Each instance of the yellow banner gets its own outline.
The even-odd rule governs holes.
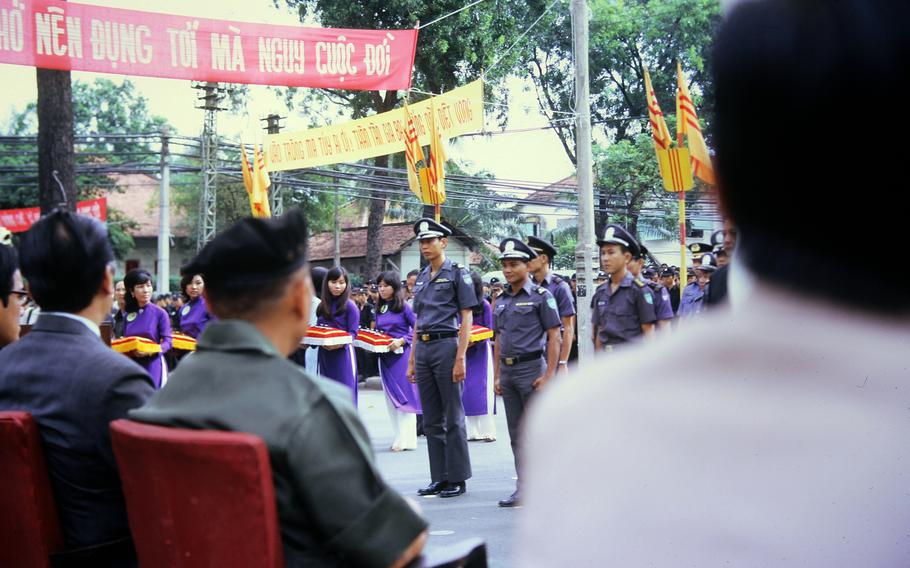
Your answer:
[[[341,124],[289,133],[283,133],[266,136],[265,143],[268,153],[269,171],[273,172],[315,167],[343,162],[352,162],[383,155],[398,153],[404,151],[405,127],[403,109],[398,109]],[[447,139],[483,129],[483,87],[481,79],[434,98],[438,132]],[[409,106],[421,146],[430,144],[431,105],[429,99]]]

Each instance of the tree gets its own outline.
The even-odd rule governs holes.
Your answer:
[[[91,83],[75,82],[72,86],[72,104],[66,105],[73,122],[69,145],[73,144],[73,136],[90,137],[89,142],[79,145],[79,151],[73,158],[78,166],[136,166],[157,164],[159,159],[158,151],[153,147],[154,139],[143,140],[100,137],[99,134],[136,134],[157,132],[167,124],[166,118],[148,115],[146,99],[137,93],[134,84],[128,80],[119,85],[107,79],[97,79]],[[0,208],[32,207],[40,202],[43,213],[48,203],[55,205],[61,200],[58,185],[54,180],[52,200],[38,190],[42,187],[39,148],[41,144],[39,109],[42,103],[40,93],[38,103],[30,103],[9,119],[9,134],[13,136],[31,136],[39,129],[39,140],[37,144],[29,140],[11,141],[0,145]],[[81,173],[68,182],[58,173],[61,182],[67,191],[67,201],[74,211],[77,200],[96,197],[107,191],[119,191],[114,180],[107,174]],[[127,231],[134,227],[132,220],[127,219],[118,211],[111,209],[108,216],[108,226],[116,254],[120,257],[133,247],[133,242]]]
[[[521,23],[527,20],[531,6],[527,3],[504,0],[490,0],[438,22],[421,31],[416,57],[413,84],[420,90],[439,93],[476,78],[496,60],[521,32]],[[465,5],[463,0],[441,0],[434,2],[411,0],[354,0],[347,2],[332,0],[285,0],[287,4],[298,11],[302,21],[312,15],[325,27],[387,29],[413,28],[418,22],[428,23]],[[353,91],[325,90],[325,97],[350,109],[353,118],[389,111],[397,106],[401,98],[399,92]],[[371,196],[368,227],[367,272],[377,274],[381,267],[381,229],[386,207],[385,196],[375,191]],[[493,85],[511,70],[517,59],[514,51],[505,55],[486,79]],[[375,166],[388,167],[389,156],[381,156],[374,159]],[[379,171],[375,175],[386,178],[385,172]]]
[[[44,215],[60,204],[71,211],[76,210],[76,194],[73,127],[74,120],[71,102],[72,96],[70,72],[45,69],[36,69],[37,89],[38,93],[36,106],[38,121],[37,148],[38,184],[41,211]]]
[[[591,0],[591,9],[589,57],[592,123],[598,130],[599,138],[612,142],[628,141],[631,145],[611,157],[626,163],[628,157],[620,159],[619,155],[638,145],[636,141],[639,134],[647,132],[647,111],[643,80],[645,65],[649,68],[653,86],[664,114],[673,114],[675,110],[676,62],[680,61],[690,82],[690,89],[710,133],[713,88],[707,72],[714,35],[720,20],[719,2],[713,0]],[[541,110],[549,119],[571,161],[576,163],[573,121],[565,119],[574,109],[574,88],[571,22],[566,14],[552,14],[546,25],[536,28],[537,48],[525,61],[535,85]],[[599,182],[595,191],[595,201],[601,213],[596,216],[596,230],[598,235],[609,221],[606,211],[617,198],[601,191],[611,189],[616,184]],[[640,167],[645,168],[657,159],[652,154],[641,154]],[[633,198],[630,213],[635,220]]]

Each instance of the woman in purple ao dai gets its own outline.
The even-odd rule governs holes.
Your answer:
[[[421,411],[419,392],[416,384],[409,382],[407,378],[407,370],[415,321],[415,316],[411,308],[404,300],[399,274],[393,271],[381,273],[378,279],[378,290],[379,296],[376,319],[376,330],[394,338],[391,352],[379,354],[379,370],[394,435],[391,451],[413,450],[417,449],[416,417]],[[401,353],[393,352],[400,347]]]
[[[492,347],[489,339],[470,344],[466,354],[466,376],[462,397],[465,413],[465,422],[468,440],[477,440],[491,442],[496,440],[496,427],[494,419],[495,409],[495,396],[493,390],[493,374]],[[474,324],[493,329],[491,304],[484,299],[482,279],[478,273],[472,271],[471,275],[479,303],[474,309],[473,318]]]
[[[346,331],[351,334],[352,340],[356,337],[359,325],[359,311],[355,303],[349,299],[350,290],[347,272],[343,267],[333,267],[324,277],[320,304],[317,310],[317,325],[332,327]],[[352,390],[352,398],[356,408],[357,402],[357,370],[354,346],[350,344],[330,346],[320,346],[318,350],[318,374],[347,386]]]
[[[198,274],[186,274],[181,279],[181,288],[188,301],[181,309],[179,323],[181,332],[197,340],[207,325],[213,318],[209,313],[203,296],[204,282],[202,275]]]
[[[164,359],[164,354],[171,349],[172,335],[170,319],[166,311],[151,302],[152,294],[152,279],[150,273],[143,269],[134,269],[125,276],[124,283],[126,289],[125,298],[125,315],[124,337],[142,337],[160,343],[162,353],[146,354],[134,351],[127,354],[147,370],[153,381],[156,389],[162,388],[167,383],[167,369]]]

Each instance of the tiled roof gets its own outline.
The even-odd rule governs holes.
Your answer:
[[[530,201],[569,201],[564,193],[568,191],[574,192],[577,191],[577,180],[574,175],[565,178],[536,191],[530,194],[526,199]]]
[[[411,223],[385,224],[381,229],[382,255],[391,255],[396,253],[407,243],[414,238],[413,227]],[[344,229],[340,233],[340,252],[341,258],[357,258],[366,256],[367,240],[367,227],[362,227]],[[308,250],[308,257],[314,261],[334,258],[334,231],[314,234],[309,240]]]
[[[126,217],[138,223],[138,229],[129,231],[133,237],[157,237],[159,232],[159,195],[160,181],[151,176],[143,174],[110,174],[109,176],[122,191],[111,191],[106,195],[108,207],[116,209],[123,213]],[[173,206],[173,198],[171,198],[170,219],[171,235],[179,237],[186,237],[189,233],[183,213]]]

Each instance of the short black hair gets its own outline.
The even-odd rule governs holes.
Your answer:
[[[416,277],[419,276],[420,271],[416,269],[409,271],[406,278],[410,278],[412,276]]]
[[[124,278],[125,292],[125,310],[127,313],[136,312],[140,307],[133,293],[133,288],[138,285],[153,282],[151,274],[146,269],[140,268],[136,268],[127,273]],[[157,298],[153,298],[153,302],[157,302]]]
[[[204,280],[204,276],[200,273],[192,272],[184,272],[181,276],[179,284],[180,289],[178,295],[188,302],[190,301],[190,299],[186,292],[186,288],[191,284],[193,279],[198,275]]]
[[[35,223],[23,237],[20,246],[20,260],[23,277],[27,280],[30,292],[42,310],[72,313],[78,312],[89,306],[104,280],[109,264],[115,259],[106,226],[98,220],[63,210],[57,209]]]
[[[794,290],[807,291],[842,304],[890,314],[910,311],[910,294],[894,294],[894,275],[881,271],[864,271],[859,279],[842,278],[844,260],[868,257],[872,242],[903,242],[907,199],[899,167],[906,159],[903,138],[910,129],[908,114],[895,107],[898,86],[910,80],[910,32],[910,3],[885,0],[770,0],[739,4],[732,10],[715,43],[713,60],[715,81],[716,111],[713,128],[721,203],[739,230],[738,252],[757,277]],[[859,122],[867,110],[886,108],[887,121],[865,135]],[[843,145],[846,123],[853,122],[858,140]],[[871,190],[887,197],[887,207],[867,194]]]
[[[13,246],[0,245],[0,300],[4,307],[8,307],[8,300],[13,287],[13,276],[18,267],[18,255],[16,250]]]
[[[484,287],[482,276],[477,271],[471,271],[470,275],[475,293],[478,302],[475,306],[472,311],[473,316],[483,316],[485,297],[483,289]]]
[[[388,302],[382,299],[380,294],[377,307],[381,307],[387,303],[390,311],[397,313],[402,312],[404,307],[404,301],[402,296],[400,274],[395,271],[387,271],[381,273],[377,278],[377,282],[383,282],[393,289],[393,293],[392,300]]]

